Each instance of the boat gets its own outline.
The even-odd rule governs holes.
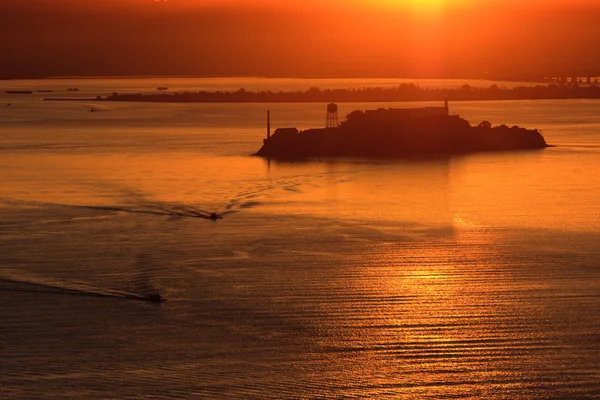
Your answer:
[[[215,220],[221,219],[223,218],[220,214],[213,212],[211,212],[208,217],[208,219]]]
[[[150,302],[157,303],[163,302],[166,300],[158,293],[154,293],[152,294],[148,294],[150,295],[146,296],[146,300]]]

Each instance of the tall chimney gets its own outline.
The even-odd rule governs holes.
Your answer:
[[[444,104],[446,113],[446,115],[449,115],[449,109],[448,100],[448,96],[446,95],[444,100]]]
[[[270,129],[270,110],[267,110],[267,139],[270,139],[271,135]]]

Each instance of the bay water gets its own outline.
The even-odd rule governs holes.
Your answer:
[[[450,109],[475,124],[482,121],[540,129],[551,147],[538,151],[475,154],[428,160],[324,160],[281,162],[253,157],[266,134],[266,109],[271,110],[273,127],[317,127],[325,125],[325,104],[176,104],[42,101],[44,94],[8,95],[4,90],[54,90],[53,96],[77,86],[76,96],[147,90],[163,85],[181,90],[287,89],[393,85],[399,81],[292,80],[233,78],[229,79],[145,79],[5,81],[0,86],[0,395],[1,399],[106,398],[396,398],[585,399],[600,396],[600,100],[570,100],[450,102]],[[434,103],[339,103],[340,113],[380,107],[420,107]],[[159,293],[167,300],[159,305],[142,300],[150,293]],[[453,85],[459,82],[420,82],[424,85]],[[214,211],[224,217],[215,221],[204,218]]]

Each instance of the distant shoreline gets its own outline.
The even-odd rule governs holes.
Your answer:
[[[453,101],[514,100],[549,100],[572,99],[600,99],[600,87],[594,84],[587,86],[556,84],[528,86],[519,86],[511,88],[504,88],[494,84],[487,88],[473,87],[467,84],[460,87],[451,89],[443,88],[423,88],[414,84],[401,84],[393,87],[371,87],[355,89],[322,89],[314,87],[306,91],[275,92],[271,91],[248,91],[241,89],[234,91],[218,91],[174,92],[123,94],[115,93],[105,97],[51,97],[43,99],[49,101],[103,101],[177,103],[311,103],[334,102],[340,103],[347,102],[401,102],[424,101],[440,101],[447,98]]]

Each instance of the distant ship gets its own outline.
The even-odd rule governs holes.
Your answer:
[[[8,90],[4,93],[9,94],[33,94],[33,92],[29,90]]]
[[[494,127],[487,121],[473,127],[469,122],[457,115],[450,115],[446,99],[444,107],[431,107],[404,109],[393,108],[351,112],[342,123],[337,122],[337,105],[331,103],[328,107],[328,127],[300,131],[295,128],[280,128],[270,135],[270,120],[266,137],[261,148],[255,155],[275,159],[301,159],[327,157],[365,157],[369,158],[428,157],[488,151],[503,151],[527,149],[541,149],[548,146],[540,132],[515,126],[511,127],[504,125]]]

